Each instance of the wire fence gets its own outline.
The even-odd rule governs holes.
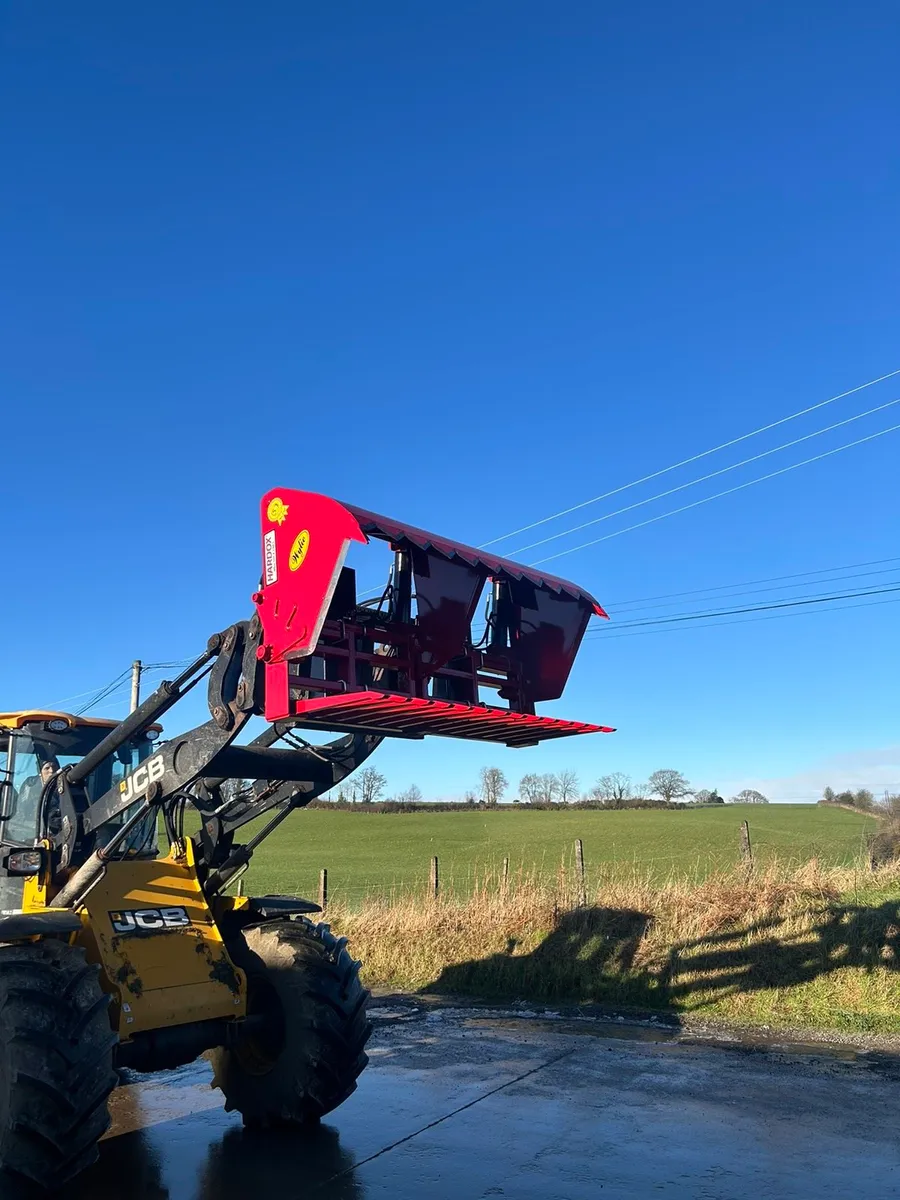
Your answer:
[[[562,886],[569,893],[597,894],[604,886],[633,882],[661,888],[674,883],[700,886],[713,875],[742,871],[749,875],[775,867],[784,872],[797,871],[813,861],[825,867],[840,867],[867,874],[871,873],[868,830],[838,838],[814,839],[792,853],[784,847],[784,829],[746,820],[735,824],[733,841],[726,845],[709,846],[687,856],[684,851],[643,853],[612,841],[603,844],[601,854],[596,853],[597,843],[577,838],[566,842],[556,854],[545,850],[539,856],[493,849],[476,857],[455,853],[425,853],[410,859],[403,869],[386,874],[374,865],[362,872],[339,855],[323,855],[319,867],[306,863],[298,868],[266,860],[262,853],[251,865],[245,885],[249,891],[301,896],[356,909],[372,901],[389,902],[438,897],[460,901],[493,888]],[[323,894],[323,872],[328,882]]]

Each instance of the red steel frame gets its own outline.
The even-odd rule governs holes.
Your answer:
[[[266,718],[271,721],[287,719],[305,727],[374,732],[398,737],[451,736],[520,746],[551,738],[594,732],[613,732],[609,727],[536,716],[534,699],[559,695],[591,615],[606,615],[595,599],[571,583],[492,556],[316,494],[277,489],[263,497],[264,581],[254,598],[265,635],[259,654],[266,664]],[[368,542],[370,535],[389,542],[401,555],[412,548],[427,581],[431,559],[462,564],[460,579],[481,588],[488,579],[516,581],[508,586],[531,589],[530,632],[511,634],[509,644],[472,647],[471,630],[445,662],[437,660],[427,632],[414,621],[392,621],[390,614],[351,605],[348,612],[335,613],[332,604],[350,541]],[[452,592],[446,598],[448,619],[457,631],[463,610]],[[495,689],[509,708],[485,705],[480,700],[481,689]],[[525,667],[529,637],[543,639],[531,646],[530,667]]]

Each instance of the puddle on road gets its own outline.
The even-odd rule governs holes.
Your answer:
[[[630,1019],[621,1015],[595,1015],[580,1017],[553,1010],[529,1009],[523,1006],[512,1008],[492,1008],[481,1004],[457,1007],[420,1004],[411,999],[408,1004],[388,1004],[374,1007],[371,1014],[376,1023],[393,1024],[450,1022],[474,1028],[521,1032],[524,1027],[546,1033],[567,1034],[603,1039],[675,1046],[686,1048],[729,1050],[733,1052],[767,1054],[780,1059],[820,1059],[860,1066],[900,1078],[900,1056],[879,1050],[870,1050],[842,1042],[790,1040],[772,1031],[752,1030],[705,1029],[702,1025],[683,1027],[665,1018]]]

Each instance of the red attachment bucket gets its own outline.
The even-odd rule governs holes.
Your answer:
[[[266,718],[271,721],[293,718],[299,725],[336,730],[368,730],[391,736],[420,737],[430,734],[523,745],[549,738],[591,732],[612,732],[611,728],[536,716],[534,704],[561,696],[591,616],[607,617],[597,600],[571,582],[314,493],[275,488],[262,501],[263,583],[254,598],[264,632],[261,654],[266,662]],[[371,537],[387,542],[394,551],[394,568],[380,600],[359,602],[354,573],[344,562],[351,542],[367,543]],[[471,624],[486,588],[490,599],[487,629],[476,643]],[[485,705],[482,692],[494,690],[506,706]]]

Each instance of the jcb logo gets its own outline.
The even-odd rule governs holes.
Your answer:
[[[138,910],[109,912],[109,917],[114,933],[120,936],[152,935],[191,927],[191,920],[185,907],[178,907],[150,908]]]
[[[119,786],[120,793],[125,801],[130,801],[143,795],[148,789],[151,784],[161,779],[165,773],[165,766],[163,756],[158,754],[139,767],[122,781]]]

